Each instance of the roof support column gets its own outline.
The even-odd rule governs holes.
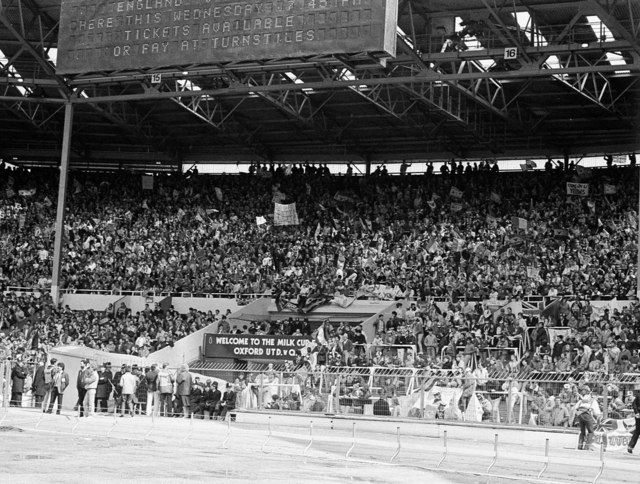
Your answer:
[[[55,305],[59,307],[60,299],[60,273],[62,257],[62,251],[64,240],[64,221],[66,206],[66,197],[70,151],[71,139],[73,123],[73,103],[67,102],[65,106],[65,110],[62,147],[59,180],[58,196],[55,229],[55,236],[53,260],[53,266],[51,290],[51,296]]]

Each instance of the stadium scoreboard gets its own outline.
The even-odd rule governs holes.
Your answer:
[[[62,0],[58,45],[57,72],[61,74],[137,70],[147,68],[211,64],[362,52],[390,56],[395,56],[398,0],[91,0]]]

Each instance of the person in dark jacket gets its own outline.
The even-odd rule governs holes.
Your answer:
[[[182,404],[183,414],[183,418],[188,418],[190,414],[190,409],[189,409],[192,384],[192,378],[190,373],[186,364],[181,364],[176,377],[177,388],[176,395]]]
[[[204,418],[204,406],[205,408],[204,393],[202,387],[198,380],[196,379],[193,385],[190,397],[190,410],[193,418]]]
[[[387,396],[385,390],[381,390],[379,398],[373,405],[373,414],[381,416],[390,416],[391,414],[390,408],[387,400]]]
[[[152,364],[150,369],[146,372],[145,376],[147,393],[146,400],[146,415],[156,414],[159,407],[158,375],[157,364]]]
[[[10,406],[18,407],[22,406],[22,396],[24,389],[24,385],[27,374],[23,365],[21,361],[17,360],[12,370],[11,374],[12,386]]]
[[[80,363],[80,368],[77,376],[76,385],[78,395],[78,399],[74,408],[74,411],[78,411],[80,417],[84,417],[84,399],[86,394],[86,390],[84,384],[84,372],[89,361],[83,359]]]
[[[221,393],[218,389],[218,382],[213,382],[207,389],[204,396],[205,400],[205,411],[208,412],[210,419],[217,419],[217,415],[219,415],[221,398]],[[208,385],[211,382],[207,381]]]
[[[224,420],[228,412],[235,409],[236,403],[236,394],[231,383],[227,383],[225,391],[220,404],[221,408],[219,414],[221,419]]]
[[[107,363],[99,368],[98,377],[98,385],[96,391],[96,399],[95,408],[98,413],[102,412],[104,413],[108,412],[108,400],[112,390],[113,375],[110,369],[110,363]]]
[[[125,371],[126,366],[127,365],[123,364],[120,370],[115,373],[111,383],[112,383],[113,394],[114,402],[116,409],[119,408],[122,402],[122,387],[120,384],[121,378]]]
[[[640,390],[636,390],[634,400],[632,404],[632,409],[634,413],[635,419],[635,428],[631,439],[628,445],[627,451],[631,454],[637,442],[640,435]]]
[[[33,380],[31,389],[33,395],[35,399],[35,404],[36,408],[42,408],[44,397],[47,391],[47,387],[45,377],[45,367],[44,362],[39,362]]]

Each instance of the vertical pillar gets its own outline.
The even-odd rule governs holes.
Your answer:
[[[65,106],[65,110],[63,138],[59,176],[59,182],[57,206],[55,229],[54,253],[52,278],[51,295],[54,304],[58,307],[59,301],[60,272],[62,255],[62,249],[64,241],[64,221],[66,206],[66,197],[70,149],[73,121],[73,106],[69,101]]]
[[[638,177],[638,207],[637,220],[638,240],[638,244],[637,263],[637,267],[636,296],[640,301],[640,166],[637,171]]]
[[[366,160],[366,172],[365,170],[366,176],[370,176],[371,174],[371,157],[369,156],[367,156],[365,162]]]

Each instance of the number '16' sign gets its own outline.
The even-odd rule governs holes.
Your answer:
[[[518,55],[518,48],[516,47],[509,47],[504,49],[504,59],[507,60],[512,60],[517,59]]]

